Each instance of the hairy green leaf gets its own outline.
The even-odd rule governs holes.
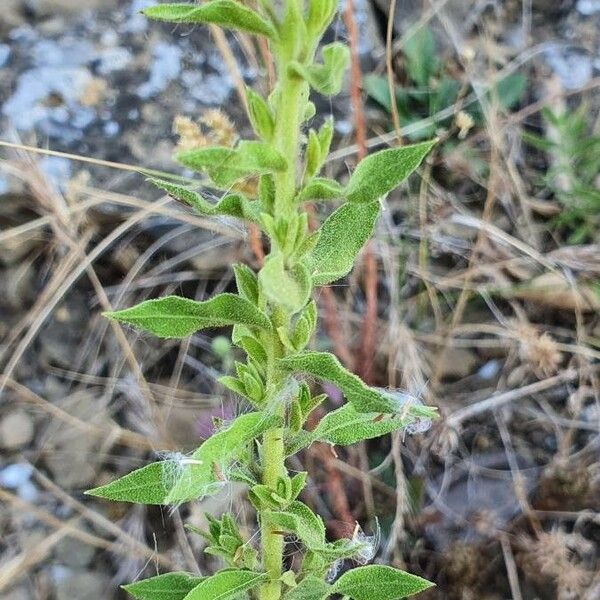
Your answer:
[[[312,376],[319,380],[331,382],[339,388],[348,400],[354,407],[357,412],[370,412],[395,413],[399,412],[399,407],[393,398],[366,385],[360,378],[344,368],[334,355],[324,352],[304,352],[278,360],[279,364],[288,371],[304,373]]]
[[[318,135],[321,151],[321,156],[323,161],[325,160],[329,153],[334,131],[334,123],[333,118],[329,117],[325,121],[319,130]],[[319,167],[320,169],[322,166],[322,162]]]
[[[306,169],[305,170],[305,179],[309,179],[315,176],[320,168],[322,160],[321,146],[317,132],[313,129],[310,129],[305,154]]]
[[[316,113],[316,108],[315,104],[311,101],[306,102],[306,108],[304,113],[303,118],[304,121],[308,121],[314,117]]]
[[[432,587],[432,583],[422,578],[391,567],[380,565],[369,565],[353,569],[343,574],[333,586],[333,592],[348,596],[354,600],[399,600],[404,597],[413,595]]]
[[[248,106],[249,117],[252,125],[257,135],[267,141],[271,141],[274,131],[274,119],[270,108],[265,100],[248,86],[246,89],[246,95]]]
[[[138,600],[183,600],[188,593],[202,582],[206,578],[196,576],[183,572],[175,572],[157,576],[123,586],[123,589]]]
[[[275,184],[273,175],[269,173],[270,174],[264,174],[260,177],[258,195],[260,201],[264,209],[268,213],[272,213],[274,208],[275,198],[276,193],[275,190]]]
[[[350,445],[363,440],[379,437],[404,428],[415,422],[421,423],[429,421],[437,416],[435,409],[418,404],[406,407],[400,415],[383,415],[379,412],[358,412],[351,403],[345,405],[325,415],[314,430],[310,431],[302,430],[291,436],[286,445],[286,454],[291,455],[310,445],[316,441],[342,446]]]
[[[431,29],[425,25],[416,30],[412,35],[407,36],[404,45],[404,52],[407,62],[407,69],[409,77],[421,88],[429,88],[430,84],[430,80],[435,74],[438,69],[438,62],[435,55],[435,40]]]
[[[317,37],[321,35],[332,21],[336,11],[337,5],[336,0],[309,0],[307,24],[307,27],[312,37]]]
[[[291,500],[295,500],[299,495],[306,485],[306,481],[308,476],[308,472],[299,472],[291,478]]]
[[[162,505],[185,502],[215,493],[222,485],[214,466],[218,466],[221,470],[255,439],[268,429],[281,424],[281,418],[257,412],[240,415],[225,429],[216,433],[202,444],[191,456],[178,455],[171,459],[153,463],[130,473],[106,485],[90,490],[87,494],[111,500],[149,504]]]
[[[320,578],[313,575],[308,575],[294,588],[288,591],[284,596],[284,600],[323,600],[329,596],[332,592],[332,586]]]
[[[234,264],[233,267],[236,283],[239,295],[249,301],[256,305],[258,304],[258,280],[256,275],[246,264]]]
[[[245,570],[228,569],[219,572],[212,576],[207,578],[185,596],[184,600],[232,600],[241,596],[243,593],[248,591],[267,580],[266,574]]]
[[[312,233],[304,238],[295,250],[292,256],[294,261],[298,262],[302,262],[306,263],[305,259],[314,249],[317,243],[321,233],[317,230]]]
[[[334,180],[325,178],[313,178],[300,192],[298,196],[298,201],[301,202],[319,200],[326,200],[339,199],[343,198],[344,190],[341,185]]]
[[[350,202],[359,203],[368,203],[378,200],[395,188],[411,174],[420,164],[424,158],[435,144],[437,140],[433,140],[412,145],[382,150],[368,156],[359,163],[352,175],[345,191],[345,196]]]
[[[297,321],[292,330],[290,340],[295,351],[303,350],[309,342],[314,330],[312,329],[309,321],[305,318],[301,316]]]
[[[190,3],[182,3],[162,4],[145,8],[142,12],[147,18],[177,23],[203,23],[219,25],[226,28],[239,30],[267,37],[271,39],[276,39],[277,35],[270,23],[258,15],[255,11],[245,7],[237,1],[229,0],[212,0],[200,6]]]
[[[119,311],[104,313],[107,317],[142,329],[162,338],[182,338],[188,336],[201,329],[219,327],[240,324],[255,328],[270,329],[271,325],[268,317],[249,301],[237,295],[227,293],[218,295],[209,300],[202,302],[176,296],[169,296],[143,302],[133,307]]]
[[[307,45],[307,29],[303,14],[303,10],[300,2],[294,1],[284,3],[284,13],[279,26],[279,30],[280,44],[278,50],[279,57],[287,61],[299,55]]]
[[[205,477],[205,471],[204,466],[196,461],[188,459],[180,460],[173,459],[153,463],[132,472],[106,485],[87,491],[86,494],[110,500],[155,505],[164,505],[169,504],[169,498],[172,491],[176,488],[179,495],[177,502],[184,502],[202,496],[210,494],[213,483],[210,479]]]
[[[306,505],[299,501],[293,501],[285,510],[279,511],[266,511],[262,513],[262,518],[273,527],[277,529],[295,535],[308,549],[325,547],[325,527],[321,518],[317,515]]]
[[[312,289],[309,272],[300,262],[292,268],[285,268],[282,255],[277,256],[268,258],[259,274],[259,281],[262,291],[269,300],[282,305],[292,312],[296,312],[302,309],[309,300]]]
[[[352,404],[347,404],[323,416],[317,428],[312,432],[315,439],[337,445],[350,445],[362,440],[376,438],[396,430],[403,428],[417,418],[409,413],[405,416],[389,416],[381,417],[381,413],[371,413],[357,412]]]
[[[273,147],[265,143],[252,141],[241,141],[236,148],[216,147],[209,147],[182,151],[176,154],[176,159],[185,166],[196,171],[205,171],[217,186],[227,188],[237,181],[247,177],[269,173],[285,171],[287,167],[286,159]]]
[[[243,336],[238,344],[257,365],[265,365],[267,362],[267,354],[265,348],[258,340],[253,337],[247,336]]]
[[[340,92],[342,85],[344,73],[348,63],[349,57],[349,51],[347,46],[339,42],[335,42],[322,47],[322,54],[323,63],[306,66],[296,62],[290,64],[290,69],[293,74],[303,78],[310,84],[313,89],[322,94],[328,96],[334,95]]]
[[[374,202],[366,204],[359,204],[345,203],[330,215],[325,221],[319,230],[320,236],[313,250],[308,256],[313,281],[315,285],[325,285],[339,279],[349,273],[359,252],[372,233],[379,213],[379,202]]]
[[[251,401],[252,400],[245,387],[244,383],[240,379],[230,376],[222,376],[217,379],[219,383],[231,391]]]
[[[217,203],[208,202],[202,195],[184,186],[181,186],[168,181],[153,179],[149,179],[148,181],[167,192],[171,196],[179,200],[184,202],[194,208],[198,214],[210,216],[219,215],[224,215],[244,219],[256,223],[260,223],[260,215],[262,211],[262,207],[260,201],[252,201],[239,193],[227,194]]]

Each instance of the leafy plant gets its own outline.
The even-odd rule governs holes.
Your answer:
[[[439,60],[433,33],[429,27],[423,26],[407,38],[403,46],[405,73],[405,84],[396,86],[394,92],[396,105],[401,126],[405,127],[423,119],[431,118],[431,122],[408,136],[413,140],[423,139],[434,135],[438,127],[449,127],[453,114],[442,117],[435,116],[440,112],[452,106],[474,90],[468,85],[463,89],[460,81],[447,72],[443,63]],[[525,90],[526,80],[522,74],[516,72],[501,79],[489,95],[489,100],[493,96],[503,110],[509,110],[519,103]],[[364,87],[369,96],[389,112],[393,111],[387,77],[376,75],[368,75],[364,80]],[[464,112],[473,124],[482,123],[482,112],[478,101],[464,107]]]
[[[555,224],[566,229],[568,233],[568,242],[572,244],[582,243],[594,236],[600,222],[600,135],[588,135],[585,105],[573,111],[554,112],[547,107],[542,111],[547,133],[545,137],[529,132],[522,132],[525,142],[543,152],[548,158],[548,168],[541,181],[542,186],[556,198],[563,208],[555,220]]]
[[[209,578],[182,573],[170,573],[124,586],[138,600],[221,600],[251,596],[263,600],[324,599],[336,593],[357,600],[379,597],[392,600],[416,593],[432,585],[427,580],[386,566],[363,566],[342,575],[337,581],[326,580],[332,564],[364,554],[364,542],[356,539],[328,541],[322,519],[298,499],[306,482],[306,472],[289,474],[285,458],[317,441],[343,445],[385,434],[435,416],[436,412],[409,395],[371,388],[345,369],[332,354],[306,350],[317,326],[317,308],[311,297],[314,288],[345,276],[373,230],[382,199],[418,166],[435,142],[386,150],[373,154],[360,163],[345,186],[319,176],[332,139],[333,127],[331,120],[303,135],[314,109],[309,99],[310,88],[326,95],[339,91],[349,51],[339,42],[322,48],[320,62],[315,60],[320,38],[334,17],[336,0],[286,0],[280,12],[264,0],[255,11],[234,0],[212,0],[200,6],[189,4],[162,4],[145,9],[148,18],[180,23],[209,23],[266,37],[277,64],[278,82],[267,100],[248,89],[249,114],[259,141],[242,141],[235,147],[208,147],[180,152],[176,158],[185,166],[207,175],[212,187],[226,191],[219,202],[211,203],[195,190],[159,180],[150,181],[203,215],[226,215],[257,224],[270,243],[270,252],[258,274],[245,265],[234,265],[238,294],[221,294],[203,302],[172,296],[147,301],[106,316],[164,338],[181,338],[202,329],[233,326],[232,342],[247,354],[246,363],[235,363],[236,376],[224,376],[219,382],[246,400],[250,410],[208,438],[190,455],[177,455],[148,465],[87,493],[106,499],[147,504],[176,505],[215,494],[230,480],[247,483],[249,500],[256,509],[261,542],[259,549],[242,536],[231,514],[209,519],[206,552],[221,557],[226,567]],[[302,374],[337,385],[349,403],[326,415],[313,431],[305,427],[309,415],[325,398],[313,395]],[[344,202],[317,230],[310,232],[305,201],[340,199]],[[286,570],[283,556],[287,536],[293,536],[303,545],[303,558],[296,570]],[[257,197],[229,191],[232,185],[258,177]]]

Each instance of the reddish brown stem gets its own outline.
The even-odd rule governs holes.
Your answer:
[[[371,241],[366,245],[363,255],[365,293],[366,299],[366,306],[362,324],[359,345],[356,353],[357,359],[354,365],[354,369],[362,378],[365,382],[370,383],[372,372],[373,359],[375,352],[375,327],[377,315],[377,264]],[[348,33],[351,57],[351,81],[350,88],[351,102],[354,118],[356,143],[358,148],[358,159],[360,160],[367,155],[366,136],[366,125],[361,91],[362,87],[362,76],[358,46],[358,30],[354,17],[353,0],[346,0],[344,15],[345,25]]]

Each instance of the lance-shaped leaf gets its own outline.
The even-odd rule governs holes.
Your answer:
[[[172,491],[176,488],[178,499],[172,502],[183,502],[211,494],[214,482],[211,477],[206,477],[203,465],[191,459],[170,459],[153,463],[134,471],[106,485],[87,491],[86,494],[111,500],[153,505],[167,505]]]
[[[104,313],[107,317],[142,329],[162,338],[182,338],[188,336],[201,329],[227,326],[239,324],[254,328],[270,329],[271,325],[268,317],[249,301],[237,295],[226,293],[215,296],[209,300],[202,302],[176,296],[169,296],[143,302],[133,307],[119,311]]]
[[[262,211],[262,204],[258,201],[251,201],[240,193],[226,194],[218,203],[212,203],[208,201],[200,194],[187,187],[175,184],[171,182],[157,179],[148,179],[151,183],[165,191],[171,196],[191,206],[198,214],[210,216],[221,215],[229,216],[244,219],[256,223],[260,223],[260,214]]]
[[[258,304],[259,295],[258,294],[258,280],[256,275],[246,264],[234,264],[233,267],[237,288],[239,295],[255,304]]]
[[[310,432],[304,430],[291,437],[287,445],[287,452],[291,455],[317,441],[343,446],[353,444],[359,441],[379,437],[404,428],[416,421],[431,420],[437,416],[435,409],[415,403],[410,405],[399,415],[383,415],[377,412],[358,412],[352,404],[347,404],[325,415],[314,430]]]
[[[319,229],[320,236],[313,250],[308,256],[313,281],[315,285],[326,285],[344,276],[349,273],[359,252],[372,233],[379,213],[379,202],[374,202],[366,204],[345,203],[330,215]]]
[[[321,420],[313,433],[318,440],[337,445],[350,445],[362,440],[375,438],[405,427],[416,419],[423,417],[412,414],[409,406],[406,415],[386,415],[382,417],[381,413],[371,413],[357,412],[352,404],[347,404],[338,409],[326,414]],[[421,413],[422,405],[414,405],[419,407]],[[436,413],[431,410],[432,416]]]
[[[299,202],[319,200],[326,200],[339,199],[343,198],[344,190],[341,185],[334,180],[325,178],[313,178],[300,192],[297,198]]]
[[[251,88],[246,87],[246,98],[248,106],[249,117],[255,133],[260,137],[268,141],[272,139],[274,131],[274,120],[272,112],[267,102]]]
[[[228,187],[239,180],[251,176],[284,171],[287,167],[287,163],[284,157],[272,146],[261,142],[249,141],[241,141],[236,148],[212,147],[181,151],[174,156],[181,164],[193,170],[206,172],[214,183],[219,187]]]
[[[360,378],[344,368],[334,355],[324,352],[303,352],[278,360],[280,366],[292,372],[305,373],[321,381],[326,381],[332,383],[341,390],[347,399],[354,407],[356,411],[367,412],[398,413],[399,409],[398,403],[390,396],[367,386]]]
[[[411,174],[420,164],[437,140],[433,140],[417,144],[382,150],[368,156],[359,163],[352,175],[345,191],[345,196],[350,202],[363,203],[368,203],[378,200],[395,188]]]
[[[325,538],[325,527],[321,518],[317,515],[306,505],[299,501],[293,501],[285,510],[279,511],[266,510],[262,512],[262,519],[272,527],[278,530],[295,535],[308,549],[322,548],[326,545]]]
[[[432,587],[432,583],[422,578],[391,567],[380,565],[369,565],[350,570],[342,575],[333,586],[333,592],[348,596],[354,600],[396,600],[413,595]]]
[[[226,28],[244,31],[273,39],[277,38],[275,30],[270,23],[260,16],[254,11],[233,0],[212,0],[201,6],[190,3],[180,3],[162,4],[146,8],[142,12],[147,18],[176,23],[196,23],[215,24]]]
[[[228,569],[219,572],[212,576],[207,578],[185,596],[184,600],[232,600],[241,596],[245,593],[268,579],[266,574],[245,570]]]
[[[310,129],[305,153],[305,161],[306,165],[304,177],[307,180],[315,176],[320,168],[325,157],[326,156],[322,156],[321,146],[317,132],[313,129]]]
[[[331,22],[335,14],[337,8],[337,4],[336,0],[309,0],[307,24],[308,29],[313,38],[320,36]]]
[[[183,600],[187,594],[205,580],[205,577],[199,577],[183,572],[174,572],[157,576],[122,586],[125,591],[138,600]]]
[[[323,600],[329,596],[332,592],[332,586],[321,578],[311,575],[307,575],[298,585],[287,592],[284,597],[285,600]]]
[[[327,96],[338,94],[341,90],[344,73],[349,60],[349,52],[348,47],[344,44],[339,42],[335,42],[323,47],[322,52],[323,63],[310,65],[308,66],[295,62],[290,65],[290,70],[293,74],[303,78],[311,85],[311,87],[320,93]]]
[[[310,275],[306,267],[300,263],[291,268],[285,267],[282,254],[267,259],[259,275],[259,283],[263,292],[268,299],[283,306],[293,313],[300,310],[308,303],[312,289]]]
[[[281,418],[263,413],[255,412],[237,417],[229,427],[216,433],[206,441],[190,456],[177,455],[170,459],[150,464],[108,484],[88,491],[87,494],[112,500],[157,505],[175,504],[214,494],[223,484],[219,473],[244,450],[250,442],[258,437],[268,429],[281,424]]]

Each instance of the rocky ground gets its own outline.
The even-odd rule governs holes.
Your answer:
[[[231,285],[230,263],[252,259],[243,229],[227,220],[207,223],[153,193],[134,170],[141,167],[173,172],[173,119],[221,107],[243,133],[248,127],[237,96],[235,77],[205,30],[148,24],[137,12],[153,0],[4,0],[0,9],[0,140],[93,158],[89,161],[0,148],[0,362],[3,368],[0,413],[0,594],[10,600],[118,598],[117,584],[164,569],[205,570],[199,539],[184,532],[183,521],[202,526],[204,513],[230,504],[251,522],[238,490],[175,513],[91,501],[82,491],[144,463],[158,450],[190,449],[210,431],[211,415],[230,416],[239,409],[214,381],[231,367],[232,353],[223,340],[200,335],[180,345],[113,331],[98,315],[101,310],[173,291],[198,298]],[[373,531],[375,514],[380,515],[381,556],[435,580],[441,587],[430,598],[600,599],[599,443],[600,391],[598,387],[600,239],[598,232],[573,246],[552,219],[560,207],[539,183],[544,158],[520,144],[520,129],[543,130],[538,111],[548,98],[571,107],[584,100],[590,129],[597,128],[600,61],[600,3],[594,0],[571,2],[470,2],[450,0],[433,16],[427,2],[397,2],[396,39],[429,14],[445,69],[464,82],[485,84],[492,73],[512,65],[527,78],[527,90],[511,114],[492,115],[459,138],[456,125],[438,133],[450,139],[431,167],[424,219],[419,185],[391,198],[378,234],[380,311],[375,379],[382,385],[425,379],[445,419],[429,431],[392,445],[385,439],[333,462],[317,453],[305,457],[313,479],[311,501],[319,507],[333,536],[341,519],[334,494],[345,493],[352,516]],[[388,2],[373,0],[373,6],[356,1],[364,70],[382,73]],[[358,341],[364,299],[361,269],[335,293],[349,347]],[[337,159],[328,168],[343,177],[345,160],[352,164],[353,117],[346,92],[332,104],[321,100],[319,109],[337,115]],[[245,83],[264,85],[257,54],[228,37]],[[366,107],[372,137],[392,129],[390,117],[373,102]],[[477,289],[458,316],[461,289]],[[405,77],[401,47],[394,62],[399,83]],[[542,279],[507,296],[497,290]],[[497,201],[485,217],[489,189]],[[345,37],[341,20],[329,35]],[[323,330],[318,343],[331,344]]]

